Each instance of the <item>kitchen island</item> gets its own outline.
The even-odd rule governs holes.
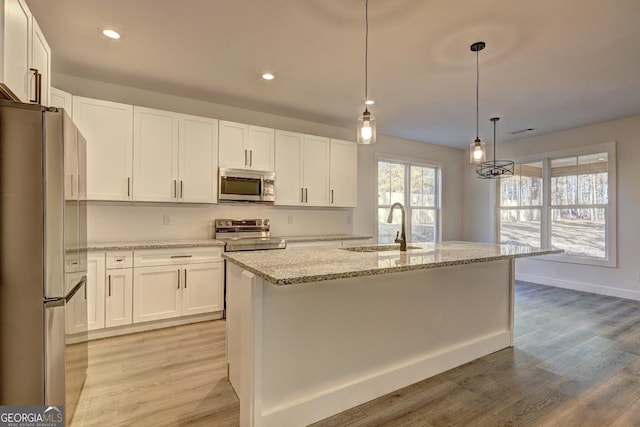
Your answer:
[[[406,252],[400,252],[396,246],[329,249],[313,248],[294,251],[264,251],[223,254],[227,261],[227,353],[230,381],[239,396],[241,426],[303,426],[496,351],[513,345],[514,262],[516,258],[551,254],[562,251],[532,249],[527,247],[459,242],[443,242],[434,244],[411,244]]]

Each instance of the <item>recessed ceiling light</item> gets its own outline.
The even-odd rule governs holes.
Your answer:
[[[368,105],[372,105],[376,102],[373,100],[369,99],[365,101],[365,104]]]
[[[270,73],[264,73],[263,75],[262,73],[262,78],[266,80],[272,80],[274,79],[274,75]]]
[[[114,39],[119,39],[121,36],[117,31],[110,29],[107,28],[102,30],[102,34],[109,38]]]

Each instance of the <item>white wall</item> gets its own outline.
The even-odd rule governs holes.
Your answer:
[[[560,132],[522,139],[514,142],[498,144],[499,158],[514,158],[615,141],[617,152],[617,242],[618,264],[617,268],[592,266],[532,259],[519,260],[516,269],[517,278],[534,282],[640,300],[640,282],[637,277],[640,272],[640,227],[637,222],[640,215],[640,192],[637,187],[640,182],[640,115],[629,118],[601,123]],[[494,184],[475,178],[473,169],[470,165],[465,173],[464,188],[464,202],[463,237],[467,240],[491,242],[494,238]]]
[[[374,235],[376,220],[374,209],[377,194],[374,180],[375,152],[384,152],[419,160],[441,162],[444,166],[443,193],[443,240],[455,240],[461,237],[462,176],[459,150],[424,143],[378,135],[378,141],[374,146],[358,146],[358,207],[354,209],[269,207],[256,205],[190,205],[118,202],[89,202],[89,212],[88,237],[90,241],[181,239],[188,238],[209,238],[211,234],[211,221],[216,218],[233,218],[266,217],[271,219],[273,234],[286,235],[351,233],[366,235]],[[212,103],[60,74],[53,74],[53,86],[76,95],[250,124],[347,140],[354,140],[355,127],[348,129]],[[172,225],[163,225],[164,214],[171,216]]]

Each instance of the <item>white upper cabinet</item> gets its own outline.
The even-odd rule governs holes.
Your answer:
[[[24,0],[0,0],[0,90],[16,101],[36,103],[48,106],[50,90],[51,50],[41,30]]]
[[[330,187],[330,205],[338,207],[355,207],[357,200],[357,144],[351,142],[331,139],[330,154],[330,175],[329,179]]]
[[[29,55],[32,31],[32,15],[24,0],[0,0],[4,11],[4,21],[1,27],[3,49],[0,49],[2,62],[0,69],[0,78],[4,91],[8,90],[10,95],[24,102],[28,101],[30,92],[28,84],[29,78],[30,59]]]
[[[179,169],[178,167],[180,189],[179,198],[180,202],[201,203],[215,203],[217,199],[218,130],[218,121],[214,119],[183,115],[179,115]]]
[[[217,194],[217,151],[218,127],[217,120],[139,107],[134,107],[134,200],[141,201],[208,203],[215,203]]]
[[[275,140],[275,171],[276,175],[275,186],[275,204],[280,205],[303,205],[302,165],[301,160],[301,153],[304,134],[277,130]]]
[[[276,204],[285,205],[329,206],[329,165],[330,143],[328,138],[306,135],[278,130],[276,134],[275,168],[276,174]]]
[[[91,200],[132,200],[133,168],[132,156],[133,152],[133,106],[111,102],[74,96],[73,101],[73,118],[80,132],[86,138],[87,198]]]
[[[307,135],[304,136],[302,155],[302,164],[304,195],[304,204],[310,206],[325,206],[329,205],[329,170],[330,148],[330,142],[329,138]]]
[[[134,106],[134,175],[133,200],[138,201],[177,201],[179,196],[178,169],[178,142],[179,134],[177,117],[175,113]]]
[[[248,152],[248,166],[250,169],[266,171],[274,171],[275,132],[274,129],[255,126],[249,126],[248,135],[248,140],[245,146]]]
[[[67,114],[71,117],[73,117],[72,98],[71,94],[53,87],[51,87],[50,93],[49,106],[63,108]]]
[[[219,121],[219,163],[220,167],[229,168],[263,170],[268,171],[274,171],[274,144],[275,132],[273,129],[225,121]]]
[[[31,100],[37,100],[37,103],[47,106],[50,106],[50,87],[51,65],[51,50],[36,20],[33,18],[32,25],[31,66],[30,81],[29,87],[31,92],[30,97]]]

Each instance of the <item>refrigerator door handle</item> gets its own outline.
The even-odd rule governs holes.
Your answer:
[[[85,285],[86,285],[87,279],[86,275],[83,275],[80,280],[67,294],[63,299],[68,303],[79,290]]]

